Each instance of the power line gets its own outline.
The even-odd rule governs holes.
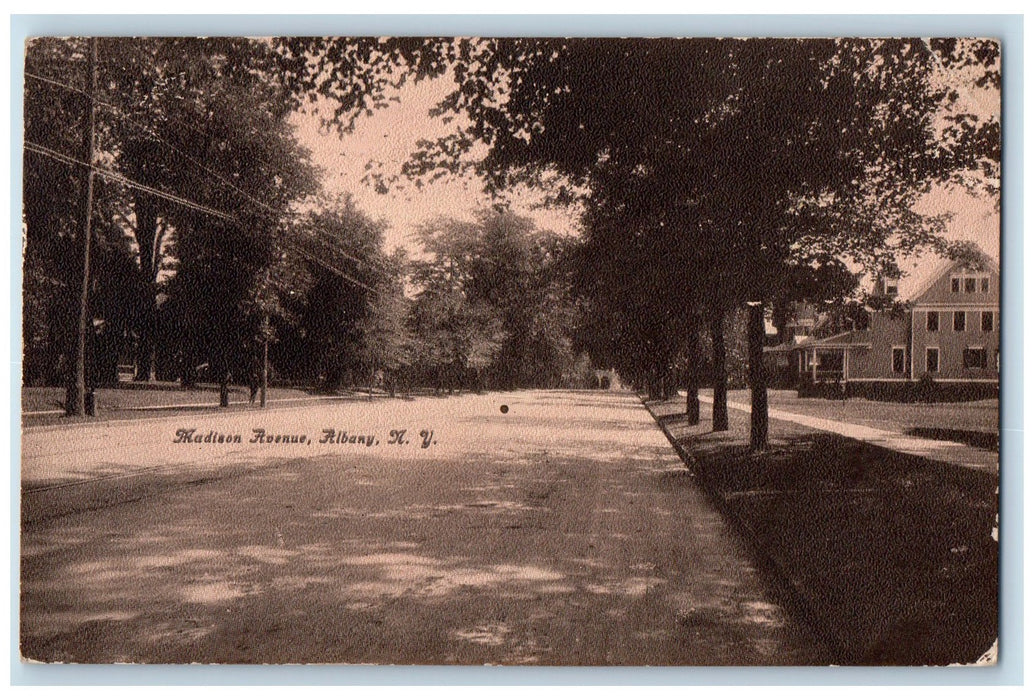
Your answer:
[[[192,164],[201,169],[251,202],[274,213],[279,214],[274,208],[249,194],[222,175],[208,167],[160,136],[153,128],[134,119],[125,113],[123,109],[114,104],[98,100],[94,100],[96,104],[103,106],[115,112],[118,117],[148,133],[154,139],[170,149]],[[26,76],[72,91],[86,94],[81,90],[71,85],[32,73],[26,72]]]
[[[26,76],[73,92],[89,96],[87,92],[81,88],[55,79],[27,71],[24,72]],[[167,120],[184,127],[207,139],[213,139],[211,134],[197,126],[166,112],[162,115]],[[109,102],[97,100],[98,104],[121,113],[125,117],[126,108]],[[254,160],[265,166],[271,171],[279,171],[280,169],[267,160],[253,155]],[[177,95],[176,99],[182,102],[183,98]]]
[[[126,186],[178,204],[185,207],[198,210],[217,217],[235,222],[239,221],[233,216],[221,211],[190,200],[141,183],[107,169],[87,163],[36,143],[29,141],[24,141],[24,148],[30,151],[70,165],[76,165],[91,168],[98,174],[103,176],[107,179],[120,183]]]
[[[93,170],[98,174],[129,187],[143,191],[163,199],[239,224],[240,220],[229,214],[140,183],[101,167],[92,166]],[[351,276],[292,243],[282,242],[284,246],[312,262],[321,266],[356,286],[378,295],[378,290],[357,280]],[[92,167],[83,161],[30,141],[25,141],[24,148],[29,151],[69,165],[88,167]]]
[[[127,109],[118,105],[91,97],[86,91],[73,85],[25,70],[24,75],[44,83],[59,87],[71,92],[90,97],[98,104],[111,110],[124,119],[147,130],[156,139],[177,150],[177,149],[159,136],[149,127],[136,122],[127,114]],[[212,140],[213,136],[202,129],[170,114],[164,113],[163,118],[186,128],[207,139]],[[279,172],[281,170],[268,161],[252,154],[253,159],[264,165],[271,171]],[[244,196],[249,196],[241,190]]]
[[[291,243],[284,243],[285,247],[297,253],[303,257],[316,264],[321,266],[349,282],[376,295],[381,294],[378,290],[355,279],[337,268],[322,260],[318,257]]]
[[[249,202],[270,212],[278,217],[281,213],[264,202],[258,201],[251,195],[226,178],[164,139],[150,126],[133,119],[120,106],[94,98],[85,91],[72,85],[51,79],[37,73],[26,71],[26,77],[73,92],[82,94],[92,98],[97,103],[112,111],[117,117],[145,131],[156,141],[213,177],[221,183],[237,192]],[[349,260],[381,272],[390,272],[385,264],[374,261],[365,261],[324,238],[321,242]],[[207,139],[213,139],[210,133],[165,114],[169,119],[189,128],[202,135]],[[272,164],[259,158],[255,159],[269,166],[270,170],[277,171]],[[302,216],[294,211],[289,214],[297,220]]]

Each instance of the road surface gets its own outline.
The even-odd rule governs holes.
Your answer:
[[[21,650],[24,657],[43,661],[136,662],[628,665],[806,665],[831,663],[827,650],[781,608],[779,591],[753,566],[747,553],[707,501],[641,403],[629,393],[519,392],[325,405],[27,430],[23,437],[21,577]]]

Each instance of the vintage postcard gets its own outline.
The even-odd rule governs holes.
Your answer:
[[[36,37],[24,45],[19,641],[23,662],[95,664],[323,664],[565,666],[932,666],[996,664],[999,633],[999,415],[1002,68],[999,41],[980,37],[825,38],[159,37]]]

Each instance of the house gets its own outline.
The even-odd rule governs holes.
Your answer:
[[[766,374],[770,386],[774,388],[790,388],[796,385],[799,373],[793,351],[801,343],[817,335],[822,335],[821,329],[828,319],[813,304],[802,302],[791,303],[789,314],[782,325],[776,325],[774,319],[766,319],[766,338],[763,353]]]
[[[921,380],[957,390],[966,395],[997,395],[1000,329],[1000,273],[997,265],[988,257],[974,265],[953,261],[943,263],[905,298],[905,310],[871,312],[868,327],[863,330],[853,330],[822,338],[811,337],[793,345],[790,362],[800,386],[836,383],[851,395],[885,396],[897,393],[894,385],[912,385]],[[897,298],[902,291],[900,280],[881,280],[876,281],[875,293]]]

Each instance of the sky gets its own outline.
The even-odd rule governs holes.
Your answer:
[[[401,88],[398,102],[359,120],[353,133],[343,137],[320,127],[320,114],[329,114],[326,103],[318,105],[316,114],[299,114],[294,121],[300,143],[312,151],[314,163],[324,170],[324,186],[329,194],[351,193],[360,209],[373,218],[383,220],[388,224],[384,248],[390,252],[400,245],[414,251],[413,232],[421,222],[440,216],[473,220],[472,213],[491,204],[490,198],[481,191],[481,183],[470,179],[439,181],[419,188],[403,179],[400,190],[392,189],[386,194],[378,194],[371,184],[363,182],[368,162],[383,162],[386,173],[394,173],[416,148],[417,139],[443,136],[451,129],[426,113],[449,90],[449,79],[439,79]],[[513,208],[517,213],[532,218],[538,227],[574,236],[578,230],[577,216],[570,210],[533,208],[537,197],[527,193],[520,193],[513,197]]]

